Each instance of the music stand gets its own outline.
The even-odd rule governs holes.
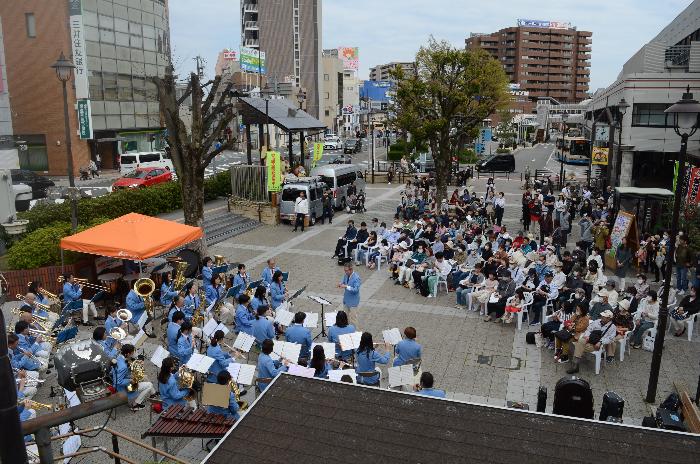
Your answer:
[[[258,286],[262,285],[263,281],[264,280],[260,279],[249,283],[248,285],[248,289],[252,289],[255,290]]]
[[[62,330],[57,334],[56,339],[57,344],[65,342],[72,339],[76,337],[78,332],[78,326],[71,326],[73,327],[66,328]]]
[[[80,300],[75,300],[65,305],[59,318],[56,322],[54,326],[55,328],[59,323],[64,324],[67,316],[71,315],[76,312],[83,309],[83,301],[79,299]]]
[[[291,301],[298,297],[306,290],[307,286],[304,286],[295,292],[288,300],[291,304]]]
[[[231,298],[235,298],[236,294],[241,290],[243,284],[239,284],[235,286],[228,289],[227,293],[224,297],[224,299]]]
[[[325,330],[325,321],[324,306],[333,304],[324,298],[312,295],[308,295],[308,298],[316,302],[321,305],[321,320],[322,330],[314,339],[314,340],[320,336],[327,337]]]

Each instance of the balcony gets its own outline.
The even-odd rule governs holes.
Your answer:
[[[258,11],[258,4],[256,3],[248,3],[243,5],[243,12],[246,13],[257,13]]]
[[[255,48],[259,46],[259,40],[257,39],[252,39],[248,38],[250,39],[245,39],[244,43],[242,44],[246,47],[250,47]]]
[[[665,51],[665,68],[688,68],[690,55],[691,45],[675,45],[667,48]]]
[[[259,26],[257,21],[245,21],[244,26],[245,30],[259,30]]]

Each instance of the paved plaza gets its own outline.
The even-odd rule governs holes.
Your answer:
[[[501,406],[508,401],[524,401],[534,410],[539,385],[547,387],[549,394],[547,411],[551,411],[555,384],[564,374],[569,364],[555,364],[552,351],[525,344],[526,325],[519,332],[515,325],[483,322],[477,313],[455,309],[455,294],[440,290],[437,299],[427,299],[393,283],[384,264],[380,270],[369,270],[363,266],[356,268],[362,279],[359,319],[361,329],[372,333],[376,341],[381,341],[381,330],[397,327],[415,326],[424,351],[422,369],[434,374],[437,388],[446,389],[449,398]],[[336,287],[344,271],[331,256],[337,239],[343,233],[348,219],[353,218],[357,223],[375,217],[390,224],[402,189],[400,185],[378,184],[367,188],[367,212],[363,214],[336,214],[332,225],[317,225],[295,234],[289,225],[265,226],[210,247],[209,254],[222,254],[232,263],[244,262],[252,276],[259,276],[267,258],[274,257],[282,270],[290,273],[288,287],[291,293],[306,285],[306,291],[296,302],[294,309],[320,313],[320,306],[309,299],[306,295],[318,295],[332,301],[334,311],[341,307],[342,291]],[[580,376],[590,382],[594,392],[595,410],[599,411],[604,392],[614,390],[625,399],[624,423],[638,424],[656,408],[643,402],[647,385],[651,353],[641,350],[632,350],[621,364],[618,357],[613,364],[603,366],[600,375],[595,375],[593,357],[587,357],[582,364]],[[673,389],[673,381],[682,381],[693,390],[697,382],[700,353],[700,336],[691,342],[670,336],[666,341],[657,400],[661,401]],[[148,410],[133,413],[122,406],[107,426],[139,439],[150,423]],[[496,180],[496,188],[505,192],[507,201],[505,222],[512,234],[518,230],[520,184],[519,180]],[[205,454],[201,440],[170,442],[169,450],[179,450],[179,455],[187,459],[201,459]],[[120,445],[123,453],[140,462],[152,458],[152,454],[121,440]],[[104,413],[77,422],[82,427],[101,425],[108,418]],[[95,438],[84,439],[83,444],[110,446],[109,435],[104,433]],[[36,401],[51,402],[46,386],[37,394]],[[147,357],[154,351],[156,340],[148,340],[143,348]],[[148,379],[156,382],[156,367],[147,362]],[[474,183],[476,191],[483,191],[486,180],[482,178]],[[97,454],[85,458],[82,462],[97,462]],[[87,338],[92,331],[81,327],[81,336]],[[245,400],[253,402],[254,394],[251,387]],[[55,372],[45,384],[55,386]],[[577,225],[570,243],[577,241]]]

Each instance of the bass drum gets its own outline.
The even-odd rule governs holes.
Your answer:
[[[198,273],[200,268],[200,263],[201,259],[198,253],[192,250],[185,249],[178,252],[177,255],[181,260],[187,262],[188,266],[185,272],[185,278],[191,278],[195,277]]]
[[[59,347],[54,357],[54,362],[57,373],[57,381],[60,386],[71,391],[76,391],[80,385],[94,382],[106,378],[111,369],[111,360],[106,354],[102,346],[94,340],[83,340],[79,341],[73,341]]]
[[[555,388],[553,408],[553,413],[564,416],[593,419],[594,415],[593,404],[593,396],[591,388],[589,384],[586,380],[573,376],[568,376],[560,379],[557,383]]]

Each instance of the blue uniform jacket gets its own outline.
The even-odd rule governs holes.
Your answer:
[[[41,351],[41,346],[34,342],[35,338],[28,335],[18,334],[19,342],[19,348],[26,351],[31,353],[34,355],[39,351]]]
[[[108,338],[104,340],[100,340],[98,343],[102,346],[104,350],[106,355],[111,358],[116,358],[119,354],[118,350],[115,348],[113,348],[114,343],[113,343],[112,339]]]
[[[163,405],[163,413],[171,406],[177,404],[186,405],[187,403],[184,398],[189,394],[189,389],[180,389],[177,384],[178,380],[176,374],[171,374],[166,384],[159,383],[159,391]]]
[[[254,317],[246,307],[242,305],[238,305],[236,309],[234,320],[235,324],[235,333],[244,332],[248,334],[253,335],[253,323]]]
[[[284,283],[274,283],[270,285],[270,290],[271,304],[273,309],[276,309],[284,300],[285,287]]]
[[[421,395],[434,397],[441,398],[445,398],[446,395],[444,390],[435,389],[431,388],[425,388],[421,390],[417,392],[417,393]]]
[[[171,284],[162,283],[161,289],[160,304],[167,308],[172,304],[173,299],[177,296],[179,292],[172,289]]]
[[[208,406],[208,412],[210,413],[222,415],[237,420],[241,417],[238,412],[240,408],[238,404],[235,399],[235,395],[231,391],[229,399],[229,404],[228,408],[221,407],[215,406]]]
[[[390,358],[390,353],[379,354],[377,351],[373,350],[369,352],[365,351],[361,353],[357,353],[356,358],[357,372],[371,372],[375,370],[376,363],[387,364]],[[379,379],[379,372],[375,376],[367,377],[357,376],[357,382],[363,384],[375,384]]]
[[[325,363],[322,370],[319,372],[315,372],[314,375],[315,378],[320,378],[324,379],[328,378],[328,373],[332,368],[333,367],[329,363]]]
[[[269,305],[266,299],[261,300],[257,298],[253,297],[250,301],[250,305],[252,310],[256,312],[261,305],[270,306]]]
[[[226,290],[224,286],[220,284],[217,288],[211,285],[206,287],[205,291],[206,303],[207,307],[214,303],[217,299],[222,298],[226,295]]]
[[[169,322],[167,328],[166,334],[168,346],[168,350],[172,356],[175,356],[177,352],[177,342],[176,338],[180,328],[179,324],[173,322]]]
[[[395,359],[392,366],[400,366],[406,364],[409,359],[422,358],[422,346],[414,340],[408,339],[404,339],[397,344],[395,348]]]
[[[126,298],[126,304],[127,308],[132,312],[132,317],[131,322],[135,324],[141,317],[145,310],[145,304],[143,299],[132,289],[129,292]]]
[[[119,392],[126,392],[128,387],[131,383],[131,373],[125,358],[120,354],[116,359],[116,364],[112,371],[112,375],[113,387]],[[127,392],[128,399],[131,400],[137,396],[137,391],[132,392]]]
[[[235,287],[240,285],[240,289],[235,293],[234,297],[238,297],[241,293],[245,292],[250,281],[250,280],[247,274],[244,278],[240,274],[236,274],[233,279],[232,286]]]
[[[252,323],[252,334],[255,338],[259,347],[265,339],[269,339],[274,340],[276,334],[275,329],[273,323],[263,316],[253,320]]]
[[[312,338],[309,329],[300,324],[294,323],[285,330],[285,338],[287,342],[291,342],[301,344],[302,346],[300,353],[300,358],[310,358],[310,349],[312,342]]]
[[[192,318],[194,312],[199,306],[201,302],[198,294],[192,295],[188,293],[184,300],[184,304],[182,310],[188,320]]]
[[[216,360],[209,368],[208,382],[215,383],[219,372],[226,370],[229,364],[233,361],[231,355],[223,350],[219,343],[215,346],[211,345],[207,348],[207,356],[208,356]]]
[[[63,301],[64,305],[76,300],[81,299],[82,291],[77,284],[71,284],[67,282],[63,284],[63,291],[64,299]]]
[[[275,267],[274,269],[270,269],[267,265],[263,270],[261,274],[261,278],[266,285],[266,286],[270,286],[272,283],[272,278],[275,272],[277,271],[281,271],[279,267]]]
[[[29,371],[37,371],[41,368],[41,363],[37,360],[30,357],[26,356],[17,349],[15,351],[9,350],[9,354],[12,367],[16,369],[23,369]]]
[[[206,287],[211,285],[213,274],[212,268],[205,266],[202,270],[202,277],[203,285]]]
[[[179,338],[177,338],[177,352],[176,356],[179,360],[181,364],[186,364],[192,356],[194,349],[192,345],[192,338],[191,334],[187,335],[181,334]]]
[[[258,372],[258,378],[275,378],[280,372],[284,372],[288,369],[279,361],[273,361],[271,357],[264,353],[260,353],[257,366]],[[262,392],[267,388],[268,384],[260,383],[260,388]]]
[[[351,323],[345,327],[341,328],[335,325],[329,327],[329,333],[328,338],[329,342],[335,343],[336,347],[336,351],[335,356],[347,359],[352,356],[353,350],[341,351],[340,345],[339,336],[345,334],[353,333],[357,330]]]
[[[344,274],[342,283],[348,285],[349,288],[345,288],[343,296],[343,304],[351,308],[359,307],[360,298],[360,294],[359,292],[361,284],[361,279],[357,273],[353,272],[349,277],[345,274]]]

